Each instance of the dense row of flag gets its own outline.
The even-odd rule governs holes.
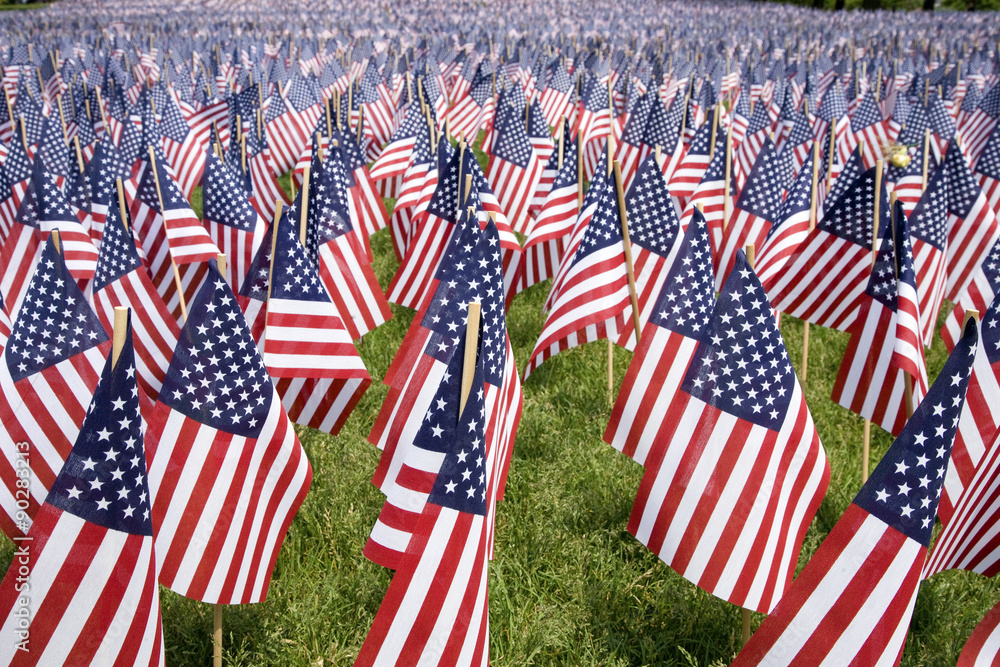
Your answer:
[[[417,313],[383,381],[389,390],[368,439],[383,452],[372,480],[386,497],[363,554],[396,572],[356,664],[489,664],[487,581],[497,503],[502,497],[523,401],[504,313],[518,293],[550,279],[546,321],[522,377],[559,352],[602,338],[635,351],[604,438],[645,468],[628,530],[674,569],[715,596],[770,615],[737,663],[898,662],[921,578],[951,568],[993,574],[1000,390],[996,294],[1000,287],[1000,74],[995,27],[973,17],[905,17],[892,32],[874,33],[854,18],[802,32],[802,9],[756,8],[771,24],[737,24],[734,7],[670,8],[678,21],[664,28],[661,4],[609,9],[608,18],[559,28],[552,7],[530,7],[506,29],[481,8],[415,5],[352,17],[353,28],[287,29],[299,9],[226,8],[177,11],[164,22],[159,5],[139,3],[104,23],[58,4],[37,18],[11,17],[0,39],[5,105],[0,106],[0,233],[2,470],[0,529],[29,550],[39,578],[30,640],[46,661],[162,662],[157,582],[194,599],[225,605],[263,601],[284,534],[308,490],[312,472],[291,423],[336,434],[371,382],[353,342],[388,320],[392,302]],[[898,437],[824,545],[793,582],[802,541],[829,483],[829,465],[778,329],[780,312],[851,334],[832,399]],[[1000,614],[990,613],[970,640],[963,662],[986,665],[1000,653]],[[923,361],[944,298],[957,304],[940,333],[952,356],[933,384]],[[399,266],[384,294],[375,277],[369,236],[388,227]],[[0,586],[6,651],[21,639],[14,567]],[[111,354],[117,306],[131,309],[125,344]],[[98,611],[83,619],[64,613],[70,603]],[[946,527],[927,559],[935,518]],[[290,171],[294,197],[288,198],[277,177]],[[969,311],[982,313],[982,330],[964,322]],[[201,219],[189,202],[201,185]]]

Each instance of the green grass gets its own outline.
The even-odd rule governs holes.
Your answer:
[[[604,341],[559,354],[534,373],[524,388],[525,403],[505,497],[498,507],[495,559],[490,566],[491,663],[497,667],[532,665],[727,665],[739,648],[740,610],[698,589],[663,564],[625,530],[642,469],[600,439],[609,416]],[[384,499],[370,482],[379,454],[365,439],[387,391],[381,380],[413,317],[412,311],[393,306],[393,319],[367,336],[359,350],[375,380],[337,438],[299,428],[315,474],[312,487],[292,526],[278,559],[267,602],[224,610],[224,658],[230,665],[352,665],[392,577],[390,572],[367,561],[361,552]],[[862,419],[830,402],[831,387],[848,338],[844,334],[812,327],[806,395],[832,467],[831,487],[806,536],[800,566],[814,553],[860,487]],[[954,665],[963,643],[983,615],[1000,597],[997,584],[969,572],[950,572],[923,583],[903,658],[906,667]],[[212,608],[161,589],[167,663],[205,665],[211,660]],[[544,322],[542,308],[548,283],[531,288],[514,299],[507,322],[519,367],[523,369]],[[386,287],[397,265],[387,229],[372,237],[377,277]],[[799,321],[783,316],[781,326],[791,358],[800,374],[802,327]],[[892,439],[877,427],[873,429],[871,460],[873,467]],[[927,358],[933,378],[944,364],[944,346],[937,340]],[[631,354],[616,348],[614,358],[616,384],[623,378]],[[9,564],[12,549],[6,546],[0,565]]]

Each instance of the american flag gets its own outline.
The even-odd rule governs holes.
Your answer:
[[[710,161],[713,156],[711,148],[712,128],[710,124],[704,124],[695,134],[683,158],[676,167],[670,177],[669,188],[672,196],[679,201],[682,211],[698,187],[709,168]],[[716,137],[715,152],[725,152],[725,128],[719,128]]]
[[[680,221],[664,176],[654,154],[650,154],[643,161],[625,197],[625,203],[639,313],[640,330],[653,314],[657,300],[672,264],[672,255],[676,253],[680,236]],[[634,350],[636,343],[635,327],[625,326],[617,342],[619,345]]]
[[[204,167],[205,151],[208,142],[210,126],[201,128],[201,132],[195,132],[185,119],[172,96],[164,95],[164,100],[155,108],[161,119],[159,129],[163,136],[161,146],[182,193],[189,198],[195,187],[202,179]]]
[[[883,117],[878,104],[870,89],[864,96],[851,119],[851,124],[858,144],[865,146],[864,156],[866,169],[875,166],[877,160],[883,159],[882,147],[895,139],[896,133],[891,131],[888,122]]]
[[[801,244],[808,236],[815,164],[811,153],[806,158],[789,190],[777,216],[762,243],[758,246],[755,270],[762,283],[766,284],[784,271],[787,262]]]
[[[813,663],[823,660],[838,664],[895,664],[901,655],[934,526],[943,479],[966,389],[978,337],[974,325],[969,328],[925,398],[832,531],[733,663],[737,667],[761,664],[793,664],[797,659]]]
[[[547,193],[555,176],[555,172],[547,169],[552,156],[556,154],[556,145],[551,131],[543,116],[538,103],[528,105],[527,133],[536,161],[536,167],[539,171],[539,178],[528,200],[529,208],[529,214],[533,214],[540,195],[542,200]],[[524,221],[527,225],[528,218]]]
[[[402,176],[406,171],[412,160],[414,148],[416,144],[418,134],[426,131],[427,125],[426,118],[421,114],[419,104],[411,103],[402,122],[393,134],[389,142],[383,149],[377,160],[371,165],[371,177],[377,182]],[[451,131],[455,132],[453,124]]]
[[[276,209],[276,204],[279,200],[284,204],[288,204],[288,197],[284,190],[279,183],[269,145],[267,141],[266,132],[262,132],[256,141],[247,143],[247,158],[254,201],[259,208],[266,220],[273,220]]]
[[[46,120],[43,127],[42,134],[36,155],[36,161],[40,160],[44,163],[46,170],[55,175],[62,177],[69,175],[70,171],[70,157],[69,150],[64,133],[63,127],[57,116],[53,115]]]
[[[779,153],[769,137],[765,137],[763,143],[739,197],[735,202],[722,235],[722,242],[716,268],[716,284],[719,290],[735,263],[736,254],[750,243],[759,249],[774,223],[779,222],[785,190],[790,180],[792,167],[789,152]]]
[[[772,135],[773,122],[767,111],[766,106],[762,103],[758,103],[750,120],[746,132],[746,137],[734,150],[734,159],[740,166],[740,172],[748,177],[760,153]],[[738,186],[741,190],[745,186],[741,179]]]
[[[595,210],[584,228],[578,245],[564,261],[565,271],[561,271],[558,294],[551,303],[551,308],[524,373],[525,379],[547,359],[562,351],[603,338],[617,339],[622,330],[626,312],[630,307],[619,206],[617,201],[614,176],[613,172],[604,177],[597,176],[602,185]]]
[[[6,296],[11,315],[16,316],[45,241],[54,230],[58,230],[64,258],[74,280],[83,287],[95,275],[97,250],[72,207],[58,186],[56,178],[46,171],[40,160],[33,165],[30,183],[18,209],[15,223],[3,241],[0,250],[0,265],[2,272],[0,279],[0,291]]]
[[[477,79],[466,96],[456,100],[445,116],[448,121],[453,135],[462,135],[472,140],[491,117],[495,108],[495,84],[490,76],[486,76]]]
[[[995,130],[986,145],[975,164],[975,174],[978,179],[981,188],[994,214],[1000,212],[1000,130]]]
[[[963,648],[956,667],[987,667],[996,661],[1000,652],[1000,604],[991,609],[973,631]]]
[[[528,212],[528,219],[524,233],[527,236],[527,229],[531,228],[551,190],[561,168],[558,144],[562,143],[564,155],[561,161],[565,162],[565,153],[572,141],[570,137],[571,129],[569,122],[564,119],[561,128],[557,128],[557,134],[554,142],[549,136],[550,149],[546,153],[548,157],[544,160],[540,159],[543,156],[539,153],[540,164],[544,164],[537,184],[531,197]],[[533,119],[538,118],[538,106],[534,105],[531,112]],[[546,126],[545,131],[549,132]]]
[[[653,105],[655,94],[648,94],[640,97],[629,114],[626,122],[620,134],[620,139],[615,150],[615,158],[621,166],[624,187],[628,189],[631,185],[641,162],[650,152],[652,147],[645,145],[644,140]],[[656,100],[658,107],[661,104]]]
[[[941,142],[949,142],[954,139],[956,131],[954,120],[948,111],[944,103],[936,93],[932,93],[927,101],[927,116],[932,130]]]
[[[804,535],[828,485],[829,465],[763,290],[744,254],[739,255],[710,316],[699,332],[699,341],[678,388],[664,407],[666,418],[645,460],[646,468],[629,522],[629,531],[680,574],[709,592],[738,605],[766,613],[773,607],[791,581]]]
[[[437,168],[432,169],[435,187],[421,219],[416,221],[405,256],[387,290],[388,301],[410,308],[419,308],[433,288],[431,282],[441,262],[459,214],[459,174],[462,155],[456,150],[445,163],[441,164],[442,155],[435,157]]]
[[[161,152],[154,160],[144,160],[141,175],[125,183],[126,192],[131,201],[130,212],[135,234],[141,246],[154,285],[172,313],[179,314],[180,298],[173,272],[173,265],[177,265],[181,278],[181,286],[186,301],[192,297],[204,273],[204,261],[215,258],[220,251],[190,206],[167,169]]]
[[[102,140],[98,144],[93,157],[86,167],[87,182],[89,187],[89,212],[91,219],[90,235],[96,247],[100,247],[105,222],[110,208],[118,204],[116,179],[127,179],[131,177],[130,166],[122,161],[120,155],[111,142]]]
[[[947,210],[948,194],[948,171],[942,168],[936,171],[929,180],[926,188],[909,218],[913,253],[913,265],[916,277],[921,338],[925,347],[931,345],[938,315],[944,295],[946,275],[946,250],[948,242]]]
[[[487,666],[489,662],[487,571],[491,550],[492,524],[489,519],[496,504],[499,481],[495,466],[497,451],[488,438],[484,375],[487,363],[485,350],[480,351],[467,405],[459,412],[463,354],[455,353],[421,429],[404,464],[420,485],[419,499],[424,502],[417,514],[407,549],[395,564],[396,572],[354,665],[399,664],[403,662]],[[464,344],[452,345],[464,351]]]
[[[570,94],[573,86],[573,82],[561,61],[557,60],[546,87],[539,99],[543,115],[550,126],[556,126],[562,118],[568,115],[572,103]]]
[[[215,260],[210,260],[205,282],[193,300],[158,401],[149,420],[148,441],[157,443],[151,454],[149,471],[160,583],[190,598],[221,604],[248,603],[264,600],[280,544],[311,483],[311,469],[228,285],[218,271]]]
[[[294,166],[296,159],[312,136],[312,132],[323,112],[322,101],[301,75],[295,74],[285,90],[283,97],[272,97],[266,129],[277,173],[284,173]]]
[[[977,108],[966,120],[961,129],[967,153],[973,162],[978,158],[998,124],[1000,117],[1000,84],[995,84],[992,88],[982,96]]]
[[[242,175],[229,166],[209,147],[206,152],[202,185],[202,200],[204,223],[213,242],[227,256],[226,277],[235,292],[239,292],[250,265],[260,246],[268,223],[257,210],[252,201],[246,197]]]
[[[266,276],[262,287],[258,278],[249,288],[259,300],[266,301],[265,326],[262,339],[263,357],[269,374],[275,379],[279,395],[292,421],[336,434],[372,381],[352,342],[340,311],[325,287],[316,266],[299,239],[299,204],[297,200],[282,216],[277,229],[278,239],[273,242],[274,254],[269,265],[270,290]],[[261,251],[270,256],[270,247]]]
[[[813,138],[812,128],[807,117],[803,112],[793,110],[785,116],[783,123],[783,138],[781,150],[791,152],[793,157],[795,171],[798,175],[812,150]]]
[[[537,216],[529,223],[524,247],[525,267],[514,291],[520,291],[554,276],[559,266],[568,236],[572,232],[578,213],[577,207],[579,186],[578,181],[577,142],[569,139],[567,122],[562,168],[558,172]],[[550,161],[559,159],[557,153]]]
[[[1000,236],[1000,228],[995,215],[968,164],[957,141],[952,140],[949,145],[943,161],[943,167],[948,173],[948,229],[946,298],[955,301],[961,296],[977,267],[981,265],[994,243]]]
[[[165,664],[153,537],[139,392],[136,379],[129,333],[116,365],[109,355],[80,431],[28,534],[27,561],[21,560],[30,570],[31,629],[23,630],[23,600],[29,589],[17,567],[11,567],[0,586],[0,612],[4,619],[0,628],[0,658],[9,664]]]
[[[595,172],[602,161],[608,136],[611,134],[611,124],[608,93],[607,87],[595,76],[590,75],[584,84],[578,111],[576,134],[581,135],[580,143],[584,162],[584,176],[589,180],[595,180]]]
[[[385,566],[396,568],[409,543],[423,503],[415,506],[408,502],[413,493],[427,492],[426,488],[411,485],[415,478],[404,473],[406,463],[413,465],[412,455],[424,422],[423,417],[434,404],[435,390],[449,373],[449,364],[461,356],[462,323],[469,301],[482,303],[481,358],[485,358],[486,444],[493,457],[486,467],[496,472],[498,499],[502,494],[514,438],[520,417],[523,400],[505,320],[502,286],[502,268],[496,253],[500,237],[492,221],[481,231],[475,207],[462,216],[460,236],[451,247],[450,261],[442,266],[438,276],[438,287],[408,333],[385,378],[390,390],[368,440],[385,449],[373,480],[388,498],[364,551],[367,557]],[[492,509],[488,521],[493,522]]]
[[[818,214],[820,218],[824,217],[826,211],[832,209],[843,195],[850,189],[865,170],[861,150],[856,148],[845,163],[834,169],[835,177],[830,187],[826,188],[826,182],[829,177],[829,165],[828,158],[829,142],[825,142],[820,152],[820,158],[827,173],[821,175],[818,193]]]
[[[846,331],[854,321],[861,306],[870,274],[874,230],[875,168],[862,174],[832,207],[789,259],[784,272],[765,283],[772,306],[779,311],[818,325]],[[879,208],[884,216],[889,206],[885,188],[882,188]]]
[[[681,216],[681,226],[685,229],[700,204],[708,227],[714,255],[717,255],[722,246],[723,222],[725,211],[725,172],[727,160],[724,142],[722,146],[718,146],[715,153],[693,193]],[[729,186],[730,206],[736,198],[735,174],[731,174]],[[730,167],[735,168],[737,163],[731,162]],[[717,263],[717,258],[712,260]]]
[[[357,233],[366,247],[371,260],[371,250],[367,246],[367,239],[376,232],[386,227],[388,223],[388,215],[384,202],[368,169],[365,153],[349,132],[337,132],[340,149],[339,154],[343,161],[352,208],[352,219],[358,220]],[[327,159],[334,159],[333,154]]]
[[[391,312],[371,265],[366,235],[351,222],[357,219],[350,209],[347,174],[341,149],[334,145],[329,153],[323,167],[311,175],[307,222],[306,245],[311,262],[318,267],[319,274],[335,305],[351,338],[356,339],[371,331],[391,318]],[[298,199],[288,211],[300,211]]]
[[[923,166],[925,157],[922,148],[909,151],[911,159],[909,164],[905,168],[889,167],[887,174],[887,179],[892,189],[896,194],[897,200],[903,203],[905,213],[910,217],[924,190],[923,175]],[[937,168],[932,155],[929,155],[928,174],[933,174]]]
[[[643,328],[641,337],[615,402],[604,440],[642,465],[667,421],[666,408],[678,390],[704,331],[710,322],[715,300],[715,292],[708,227],[702,214],[696,211],[682,238],[649,320]]]
[[[489,161],[487,176],[490,187],[497,197],[511,227],[522,232],[526,228],[531,197],[540,177],[543,166],[529,140],[523,112],[516,107],[506,106],[498,111],[493,148]]]
[[[157,398],[180,333],[178,326],[159,296],[140,259],[131,230],[122,218],[116,202],[108,208],[105,229],[95,276],[89,293],[102,325],[109,334],[113,333],[114,311],[115,306],[127,306],[133,311],[131,328],[137,352],[136,363],[139,384],[146,396],[153,400]]]
[[[851,130],[851,121],[847,114],[847,107],[842,89],[837,85],[832,85],[824,95],[822,102],[817,110],[817,118],[814,126],[815,136],[818,141],[830,136],[831,123],[834,127],[835,147],[835,153],[840,163],[846,163],[851,153],[855,150],[857,143],[856,137]]]
[[[951,463],[946,474],[939,513],[942,524],[949,526],[960,504],[979,505],[976,509],[964,508],[962,513],[978,512],[993,502],[996,459],[996,438],[1000,423],[1000,348],[1000,327],[1000,300],[995,298],[982,316],[980,330],[981,344],[976,353],[966,399],[966,406],[961,415],[951,456]],[[965,533],[974,522],[966,518],[963,526],[949,532]],[[931,560],[939,560],[939,552],[935,551]],[[974,478],[976,488],[971,490]],[[943,547],[940,554],[949,550]]]
[[[21,310],[15,318],[0,364],[0,409],[3,427],[0,431],[0,444],[8,470],[3,476],[4,484],[0,491],[0,528],[11,537],[25,534],[75,442],[98,380],[105,356],[110,348],[108,336],[72,277],[62,257],[51,239],[42,246],[37,268],[26,292]],[[29,493],[16,487],[18,460],[24,460],[30,471]],[[27,508],[19,512],[18,502],[27,501]],[[28,450],[18,449],[17,443],[28,443]]]
[[[365,134],[369,136],[375,146],[380,147],[390,140],[395,126],[393,117],[394,109],[389,91],[383,78],[379,75],[374,67],[369,67],[360,81],[358,96],[364,112]]]
[[[398,259],[403,259],[410,246],[414,231],[411,226],[415,211],[422,198],[426,198],[428,204],[437,182],[438,174],[438,161],[434,154],[430,127],[425,119],[423,126],[418,129],[411,159],[405,170],[397,193],[398,197],[389,222]]]
[[[890,212],[883,213],[882,240],[857,317],[849,329],[851,335],[833,389],[833,400],[842,406],[868,419],[894,434],[899,434],[908,418],[905,375],[909,375],[912,383],[912,405],[917,405],[926,393],[927,377],[919,319],[917,287],[908,225],[901,206],[897,201],[894,224],[888,220]]]

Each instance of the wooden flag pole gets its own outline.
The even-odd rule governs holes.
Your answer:
[[[463,366],[459,418],[461,416],[467,403],[474,379],[478,346],[478,339],[481,310],[481,304],[477,302],[469,302]]]
[[[836,126],[834,122],[831,121],[830,140],[830,146],[828,156],[828,164],[826,180],[826,186],[828,192],[832,184],[833,172],[832,172],[835,154]]]
[[[731,203],[731,199],[730,195],[731,191],[732,145],[732,124],[730,124],[727,130],[724,181],[724,200],[722,226],[724,231],[726,231]]]
[[[583,177],[584,173],[583,166],[583,158],[581,149],[582,147],[582,143],[579,134],[576,139],[577,143],[577,175],[578,179],[577,208],[578,214],[582,209],[582,205],[584,197],[583,182]]]
[[[301,190],[299,230],[300,242],[305,245],[307,226],[308,200],[309,195],[310,165],[306,165],[303,170],[303,180]]]
[[[874,266],[877,257],[878,247],[878,238],[880,207],[881,185],[883,170],[883,160],[876,160],[876,171],[874,187],[874,205],[873,228],[872,251],[872,265]]]
[[[619,209],[629,293],[632,309],[632,316],[637,347],[639,342],[641,327],[640,313],[635,282],[634,271],[625,203],[625,197],[620,164],[616,159],[613,164]]]
[[[148,147],[150,163],[153,172],[160,210],[160,214],[162,219],[165,232],[169,230],[164,212],[165,207],[155,161],[155,154],[153,146]],[[186,323],[187,317],[187,310],[180,273],[171,252],[171,264],[174,277],[175,285],[178,290],[179,303],[181,308],[182,318]]]
[[[711,131],[711,134],[709,150],[709,162],[714,158],[719,119],[719,111],[720,103],[717,103],[714,108]]]
[[[927,186],[928,176],[929,155],[930,141],[930,128],[926,128],[925,131],[923,146],[922,182],[921,191],[925,190]]]
[[[81,173],[84,173],[85,167],[79,140],[79,135],[75,135],[74,138],[75,155],[76,153],[78,167]],[[89,198],[89,192],[88,194],[88,200]]]
[[[261,337],[260,343],[261,353],[263,355],[266,344],[266,335],[270,301],[272,291],[273,273],[273,267],[276,250],[277,235],[279,223],[283,210],[284,203],[279,197],[275,203],[275,213],[271,229],[271,247],[270,260],[268,270],[268,300],[265,304],[265,321],[264,332]]]
[[[746,608],[741,608],[741,645],[744,646],[748,643],[751,637],[751,610]],[[751,269],[754,269],[755,261],[755,244],[747,244],[745,248],[745,253]]]
[[[813,165],[810,202],[809,227],[810,232],[814,230],[817,222],[818,208],[817,196],[818,192],[818,175],[820,152],[820,146],[818,142],[814,142],[813,149]],[[807,378],[810,323],[806,320],[803,325],[802,372],[802,384],[805,385]]]
[[[127,218],[126,205],[122,181],[121,178],[116,178],[116,185],[118,198],[118,202],[120,210],[120,215],[122,223],[126,230],[129,230],[128,222]]]
[[[565,123],[563,119],[565,117],[560,117],[559,121],[558,140],[558,151],[557,166],[559,171],[561,171],[563,165],[565,149]]]
[[[874,203],[873,238],[872,245],[872,266],[874,266],[877,254],[877,242],[880,199],[881,193],[881,181],[883,162],[879,159],[876,164],[875,198]],[[864,421],[862,456],[862,485],[867,481],[869,474],[869,470],[871,421],[867,417]]]
[[[116,366],[125,343],[127,331],[129,312],[129,308],[124,306],[115,306],[114,311],[113,338],[112,345],[112,369]]]

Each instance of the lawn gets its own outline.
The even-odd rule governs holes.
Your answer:
[[[534,373],[524,388],[525,403],[505,497],[498,507],[495,558],[490,567],[491,663],[497,666],[546,665],[727,665],[739,648],[740,609],[705,593],[676,574],[627,533],[626,524],[641,475],[641,468],[600,439],[610,414],[606,382],[607,347],[602,341],[555,356]],[[374,381],[339,436],[331,437],[309,429],[298,429],[314,471],[313,485],[283,545],[266,603],[227,608],[224,615],[224,658],[231,665],[350,665],[359,650],[390,581],[390,572],[367,561],[361,552],[384,499],[370,482],[379,454],[365,439],[387,392],[381,381],[413,317],[413,311],[393,306],[393,319],[366,337],[359,349]],[[830,489],[806,537],[799,567],[813,554],[861,486],[862,419],[830,402],[831,387],[847,340],[846,335],[813,327],[806,394],[832,469]],[[903,665],[954,665],[966,637],[1000,596],[997,585],[970,572],[949,572],[923,583],[903,658]],[[166,656],[170,664],[209,664],[211,653],[212,608],[161,589]],[[516,297],[506,320],[518,364],[522,371],[544,322],[545,282]],[[384,288],[397,265],[386,229],[372,237],[376,273]],[[800,376],[802,323],[784,316],[780,328]],[[891,442],[891,436],[874,427],[872,445],[872,467]],[[927,358],[934,378],[945,360],[944,345],[937,339]],[[622,380],[631,354],[616,348],[614,358],[616,383]],[[12,548],[8,543],[0,557],[2,566],[10,562]],[[200,190],[194,202],[200,211]]]

